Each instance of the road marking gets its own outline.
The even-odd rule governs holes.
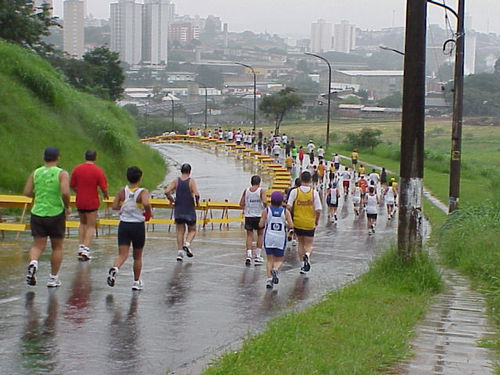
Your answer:
[[[0,301],[0,304],[4,304],[17,301],[21,299],[21,297],[12,297],[8,298],[2,299]]]

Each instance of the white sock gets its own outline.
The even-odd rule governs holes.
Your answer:
[[[310,258],[310,253],[308,252],[304,253]]]
[[[252,250],[251,249],[247,249],[247,257],[251,258],[252,256]]]
[[[37,269],[38,267],[38,260],[33,260],[30,262],[30,266],[32,263]]]
[[[190,245],[190,243],[186,241],[184,242],[184,246],[189,247]]]
[[[57,279],[58,279],[58,275],[56,275],[50,274],[50,278]]]
[[[255,249],[256,257],[261,257],[261,255],[262,249],[258,248],[256,250]]]

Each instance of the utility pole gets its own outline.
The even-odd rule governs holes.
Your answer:
[[[460,189],[461,155],[461,149],[463,110],[463,93],[464,71],[464,55],[465,33],[464,25],[465,5],[465,0],[458,0],[457,31],[455,57],[454,82],[454,103],[453,108],[452,133],[450,163],[449,200],[449,214],[457,209],[458,205]]]
[[[421,248],[423,234],[422,209],[423,173],[424,145],[425,101],[426,26],[427,10],[427,0],[412,0],[407,2],[404,72],[402,126],[401,139],[400,180],[399,218],[397,238],[398,242],[398,253],[405,258]]]

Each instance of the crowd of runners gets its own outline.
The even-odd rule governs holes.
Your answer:
[[[283,134],[278,136],[271,133],[265,138],[262,131],[248,132],[238,130],[224,131],[218,129],[205,135],[242,143],[275,157],[276,161],[281,162],[297,176],[293,186],[284,193],[277,191],[271,192],[269,206],[265,189],[261,188],[261,179],[259,175],[252,176],[249,187],[243,191],[240,201],[243,210],[246,235],[244,261],[247,266],[264,264],[263,252],[267,253],[266,287],[272,289],[279,281],[279,273],[287,246],[297,247],[297,256],[301,263],[300,274],[310,273],[315,231],[319,224],[324,201],[327,207],[327,224],[338,224],[337,210],[340,200],[351,200],[354,214],[358,217],[364,211],[367,217],[368,235],[374,235],[381,200],[385,203],[388,220],[392,220],[397,205],[398,187],[394,178],[389,179],[383,167],[380,174],[374,169],[369,170],[360,162],[356,148],[352,152],[350,166],[341,164],[341,157],[335,153],[330,161],[325,159],[325,151],[322,146],[317,147],[311,139],[305,147],[296,145],[295,140]],[[44,152],[44,165],[33,172],[29,177],[23,194],[34,198],[30,221],[33,243],[29,253],[29,262],[26,280],[28,285],[34,286],[37,282],[38,261],[50,237],[52,250],[50,272],[47,287],[57,287],[61,285],[58,275],[62,261],[66,219],[71,212],[70,203],[70,189],[76,193],[76,206],[80,220],[79,233],[79,243],[76,253],[79,260],[87,261],[91,258],[90,250],[95,230],[98,210],[100,205],[99,188],[104,199],[109,197],[106,176],[96,164],[97,154],[93,149],[85,152],[85,162],[75,167],[71,175],[58,166],[60,156],[57,147],[47,147]],[[133,250],[133,290],[141,290],[144,286],[141,278],[143,250],[146,238],[145,223],[153,216],[148,189],[140,187],[143,171],[133,166],[126,170],[127,184],[116,193],[112,206],[113,210],[119,211],[120,220],[117,233],[118,245],[118,254],[107,275],[107,285],[114,287],[120,268],[127,260],[131,246]],[[200,197],[196,182],[191,176],[191,165],[185,163],[180,168],[181,175],[170,183],[164,191],[166,198],[173,203],[177,243],[177,261],[182,262],[186,256],[190,258],[194,256],[191,246],[196,234],[196,210]],[[198,135],[198,131],[189,129],[187,134]]]

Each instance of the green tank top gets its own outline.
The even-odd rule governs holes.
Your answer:
[[[64,205],[61,194],[59,176],[62,169],[55,166],[48,168],[44,166],[35,170],[33,177],[34,193],[34,204],[32,210],[31,209],[32,214],[43,217],[53,217],[61,214],[64,210]]]
[[[293,158],[295,156],[296,157],[298,153],[297,148],[295,147],[291,149],[293,150],[292,151],[291,153]]]

